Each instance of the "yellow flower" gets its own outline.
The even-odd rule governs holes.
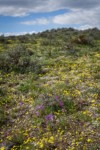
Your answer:
[[[37,138],[33,137],[32,140],[35,140]]]
[[[64,95],[68,95],[69,94],[68,91],[64,90],[63,93]]]
[[[39,146],[41,148],[45,147],[44,146],[43,143],[40,143]]]
[[[77,141],[76,143],[77,147],[79,144]]]
[[[0,148],[0,150],[5,150],[5,147],[4,146]]]
[[[24,140],[24,144],[26,144],[32,141],[31,140],[29,137],[25,142]]]
[[[93,104],[91,105],[94,107],[97,105]]]
[[[90,101],[93,103],[96,101],[94,100]]]
[[[88,142],[92,142],[92,140],[88,138],[87,141]]]
[[[84,115],[88,113],[86,112],[85,110],[83,113]]]
[[[75,90],[75,93],[73,94],[77,95],[81,95],[81,92],[79,90]]]
[[[49,143],[53,144],[54,142],[54,137],[52,135],[48,141]]]

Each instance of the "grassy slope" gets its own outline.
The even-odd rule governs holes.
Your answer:
[[[1,150],[6,149],[17,150],[15,149],[26,150],[41,150],[39,149],[48,150],[89,150],[96,150],[100,148],[99,142],[100,121],[100,103],[99,105],[100,97],[100,43],[99,39],[94,41],[94,46],[81,44],[73,44],[73,46],[69,48],[66,45],[67,41],[63,42],[63,37],[59,37],[55,40],[60,42],[57,44],[52,43],[44,44],[46,38],[42,38],[38,36],[35,44],[30,43],[26,43],[27,47],[34,53],[30,58],[39,62],[38,63],[42,68],[42,72],[39,67],[34,70],[27,73],[22,74],[18,72],[13,71],[5,73],[1,71],[0,78],[0,82],[1,86],[0,91],[1,96],[0,107],[0,126],[1,124],[0,132],[1,136],[0,143]],[[8,48],[14,46],[14,44],[8,44],[7,46]],[[1,44],[1,49],[3,49],[3,45]],[[38,74],[36,69],[39,69]]]

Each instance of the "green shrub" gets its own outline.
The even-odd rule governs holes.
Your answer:
[[[74,104],[73,100],[69,99],[67,99],[64,101],[64,105],[66,110],[68,114],[73,114],[76,110],[75,104]]]
[[[4,90],[4,89],[0,87],[0,97],[1,97],[6,95],[6,90]]]
[[[93,37],[89,36],[90,35],[81,34],[79,35],[78,36],[73,38],[72,41],[73,43],[80,44],[89,45],[93,45]]]
[[[25,135],[24,137],[23,133],[18,133],[14,135],[12,139],[12,141],[13,145],[17,148],[15,149],[19,149],[20,147],[20,145],[22,145],[25,139]]]
[[[34,71],[37,73],[39,72],[40,74],[41,70],[41,65],[37,63],[39,62],[36,60],[32,60],[31,58],[34,53],[29,49],[28,49],[24,46],[19,46],[21,45],[17,46],[14,48],[10,50],[2,52],[0,55],[0,68],[2,71],[9,72],[13,71],[23,73],[27,72]]]
[[[78,114],[77,115],[78,120],[87,122],[91,122],[92,120],[91,116],[89,114],[82,112],[84,113],[81,112]]]
[[[4,109],[0,107],[0,126],[5,125],[3,124],[7,124],[6,123],[8,119],[7,120],[7,115],[4,110]]]
[[[22,83],[18,88],[18,90],[24,93],[30,92],[29,91],[30,85],[26,83]]]

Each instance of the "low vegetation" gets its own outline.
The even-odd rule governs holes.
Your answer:
[[[7,37],[1,36],[0,39],[0,106],[0,150],[100,150],[100,30],[96,29],[96,28],[83,31],[79,31],[71,28],[68,29],[64,28],[62,29],[54,29],[40,33],[36,34],[20,36],[11,36]]]

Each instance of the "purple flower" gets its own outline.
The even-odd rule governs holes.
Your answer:
[[[55,96],[55,100],[58,101],[59,101],[59,96]]]
[[[54,114],[50,114],[46,116],[45,117],[46,121],[48,122],[49,121],[53,121],[54,116],[52,115]]]
[[[37,111],[35,112],[36,116],[39,116],[41,114]]]
[[[38,110],[43,110],[44,108],[43,104],[39,105],[35,108]]]
[[[23,102],[18,103],[20,104],[21,107],[23,104]]]
[[[63,107],[64,105],[62,101],[58,99],[60,98],[57,96],[55,96],[55,99],[58,103],[60,107]]]
[[[39,105],[37,105],[35,109],[35,112],[37,116],[39,116],[41,112],[44,108],[43,104]]]
[[[59,106],[61,107],[65,106],[64,105],[62,101],[59,101]]]

